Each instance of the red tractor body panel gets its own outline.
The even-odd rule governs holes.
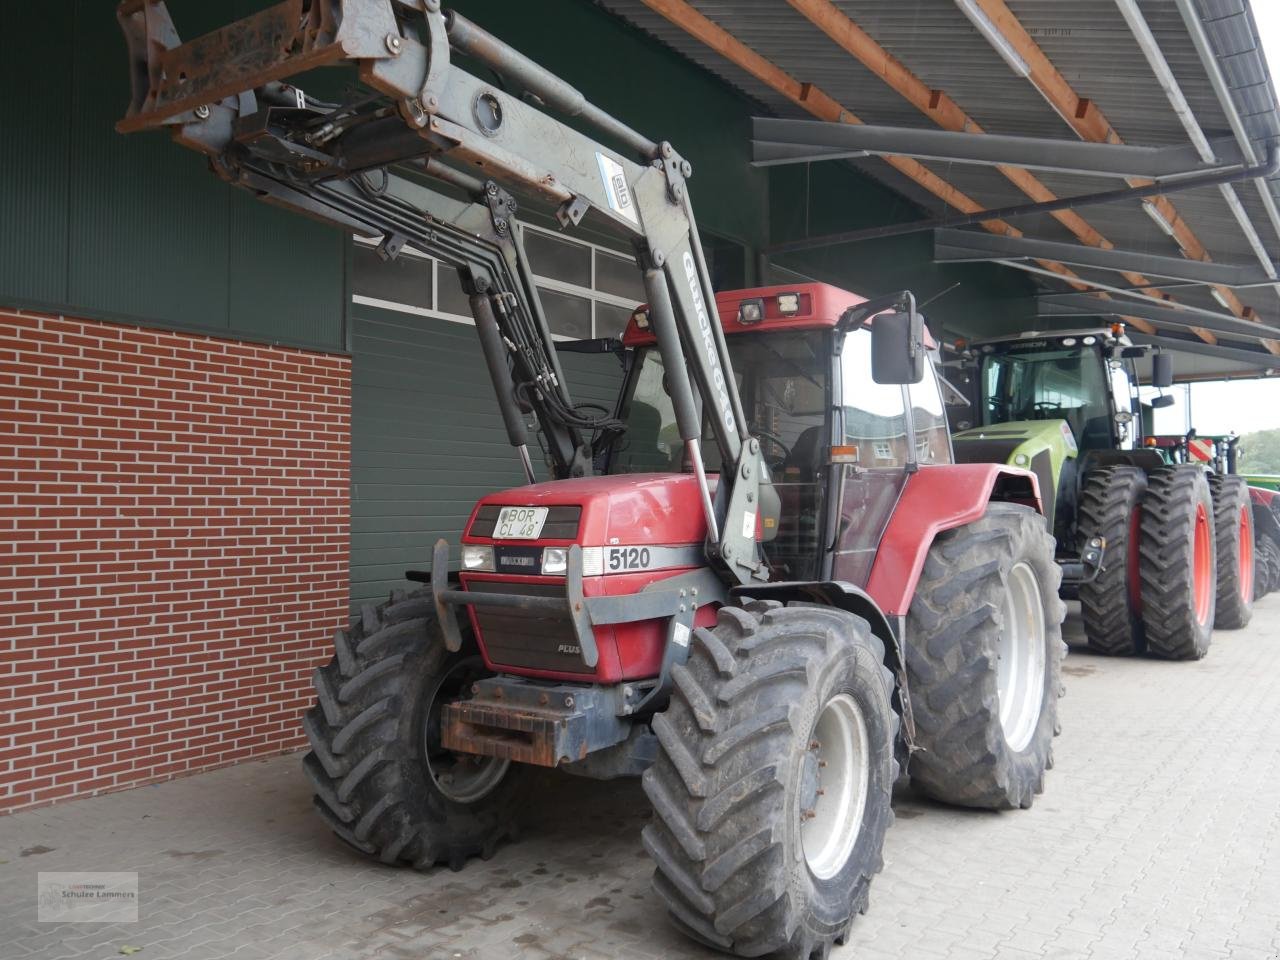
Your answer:
[[[1012,481],[1016,486],[1005,499],[1023,503],[1043,512],[1036,477],[1031,471],[997,464],[921,465],[909,478],[880,541],[866,590],[887,615],[906,615],[930,546],[938,533],[981,519],[991,499],[1001,499],[996,485]]]
[[[706,529],[695,476],[680,474],[633,474],[589,477],[536,484],[490,494],[480,500],[468,521],[462,543],[535,548],[579,544],[585,547],[627,546],[695,548],[700,557]],[[547,679],[581,681],[611,684],[658,675],[666,639],[666,619],[596,626],[594,632],[600,658],[593,672],[532,668],[527,665],[504,662],[504,648],[486,641],[481,615],[473,605],[468,610],[483,657],[489,669]],[[580,506],[577,537],[528,540],[502,540],[471,534],[478,513],[486,506]],[[586,597],[635,595],[653,582],[684,573],[701,563],[633,573],[606,573],[583,577],[583,592]],[[564,577],[540,576],[465,571],[459,575],[464,588],[470,590],[480,583],[509,584],[517,593],[520,585],[564,587]],[[696,626],[714,624],[716,611],[709,606],[697,612]]]

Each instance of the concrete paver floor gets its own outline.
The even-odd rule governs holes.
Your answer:
[[[412,958],[416,960],[715,957],[673,932],[649,886],[650,867],[638,838],[647,813],[638,782],[601,783],[548,775],[521,840],[459,873],[397,870],[370,863],[333,838],[314,816],[298,756],[287,756],[149,787],[0,818],[0,957],[105,959],[140,946],[139,960],[182,958]],[[885,869],[872,886],[871,908],[837,958],[974,959],[1063,958],[1276,960],[1280,943],[1280,595],[1261,602],[1249,629],[1217,633],[1208,659],[1197,664],[1098,658],[1074,646],[1066,664],[1063,728],[1046,791],[1031,810],[997,814],[950,809],[904,794],[896,802],[898,821],[887,837]],[[136,924],[40,924],[35,920],[37,871],[138,871],[142,919]]]

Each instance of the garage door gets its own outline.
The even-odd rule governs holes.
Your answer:
[[[353,353],[351,595],[353,605],[385,598],[390,589],[409,586],[403,579],[405,569],[428,569],[432,545],[442,536],[454,543],[475,501],[487,492],[524,483],[516,456],[507,441],[456,271],[407,249],[395,262],[383,263],[371,247],[357,242],[353,253],[351,345]],[[547,230],[527,226],[526,245],[553,333],[560,340],[619,334],[641,294],[638,270],[627,256],[590,243],[570,241]],[[560,355],[574,401],[612,404],[621,380],[621,364],[611,355]]]

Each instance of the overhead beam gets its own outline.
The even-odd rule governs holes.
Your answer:
[[[1154,178],[1169,177],[1241,166],[1242,158],[1234,139],[1228,138],[1214,144],[1220,163],[1206,164],[1194,146],[1144,147],[1043,138],[872,125],[853,125],[804,120],[757,117],[753,119],[753,139],[767,146],[778,144],[805,148],[810,155],[828,149],[846,155],[857,150],[880,155],[900,155],[924,159],[988,165],[1015,165],[1019,167],[1087,175]]]
[[[1141,333],[1129,333],[1130,339],[1139,344],[1148,344],[1178,351],[1253,364],[1261,369],[1268,370],[1278,368],[1280,364],[1273,355],[1262,351],[1255,351],[1209,344],[1194,340],[1166,337]]]
[[[762,167],[805,163],[839,159],[855,159],[868,156],[868,152],[864,150],[846,150],[824,147],[818,148],[795,144],[752,140],[752,165]]]
[[[862,124],[861,119],[815,85],[800,81],[748,46],[683,0],[642,0],[646,6],[738,67],[820,120],[850,124]],[[951,207],[966,213],[977,213],[983,206],[914,159],[905,157],[884,157],[885,162]],[[1042,267],[1080,289],[1086,289],[1069,267],[1052,262],[1045,262]],[[1006,222],[986,219],[981,225],[985,230],[1011,236],[1022,236],[1021,231]],[[1068,212],[1063,217],[1076,217]]]
[[[1119,144],[1124,142],[1096,103],[1078,94],[1044,53],[1003,0],[974,0],[1028,66],[1028,79],[1061,117],[1081,138],[1092,142]],[[1174,204],[1166,197],[1158,197],[1149,201],[1170,227],[1172,237],[1188,258],[1203,261],[1212,259],[1194,231],[1183,221]],[[1219,284],[1216,288],[1236,316],[1257,315],[1254,311],[1247,309],[1233,290]],[[1280,342],[1268,341],[1265,345],[1270,352],[1280,354]]]
[[[1280,335],[1280,331],[1229,315],[1183,305],[1177,308],[1143,301],[1104,300],[1087,294],[1075,294],[1041,302],[1039,311],[1044,315],[1069,316],[1113,316],[1124,314],[1140,317],[1158,325],[1189,329],[1200,327],[1227,335],[1257,339],[1266,336]]]
[[[1240,286],[1271,282],[1261,267],[1196,261],[1141,252],[1086,247],[1081,245],[1028,238],[999,237],[967,230],[944,229],[934,231],[935,262],[988,261],[1015,258],[1050,258],[1065,263],[1123,273],[1129,271],[1198,283]]]

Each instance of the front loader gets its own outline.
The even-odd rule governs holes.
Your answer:
[[[689,201],[690,165],[669,144],[651,141],[586,101],[576,90],[436,0],[290,0],[184,45],[160,0],[126,0],[117,10],[130,47],[135,92],[121,131],[167,128],[232,186],[378,242],[389,259],[408,244],[459,270],[506,430],[529,484],[482,497],[462,531],[457,572],[447,542],[437,544],[425,588],[364,609],[315,676],[316,703],[304,719],[316,808],[343,841],[388,864],[463,866],[470,856],[488,856],[512,831],[535,765],[591,777],[641,775],[654,820],[643,832],[657,891],[677,926],[704,943],[744,956],[823,957],[867,904],[902,763],[919,788],[946,802],[995,809],[1027,807],[1042,787],[1057,722],[1063,606],[1034,474],[1000,465],[954,465],[923,321],[907,291],[871,302],[820,283],[713,294]],[[565,230],[586,218],[632,243],[648,295],[625,331],[633,361],[615,411],[607,416],[572,401],[528,266],[513,190],[553,205]],[[322,102],[286,80],[307,69],[354,65],[362,87],[339,102]],[[552,480],[539,482],[529,449],[531,416]],[[452,62],[461,53],[502,80],[481,80]]]
[[[1136,360],[1150,349],[1130,343],[1120,324],[1093,328],[1030,333],[959,344],[956,351],[971,406],[958,414],[954,441],[957,459],[970,462],[994,460],[1026,466],[1038,475],[1064,576],[1064,595],[1078,597],[1088,646],[1096,652],[1113,655],[1146,654],[1176,660],[1200,659],[1208,653],[1213,628],[1242,628],[1250,619],[1254,595],[1254,517],[1245,483],[1238,477],[1211,474],[1198,464],[1172,461],[1144,430],[1144,406],[1139,399]],[[1155,386],[1164,388],[1172,381],[1172,367],[1167,353],[1152,357]],[[1165,406],[1173,399],[1162,394],[1152,404]]]

